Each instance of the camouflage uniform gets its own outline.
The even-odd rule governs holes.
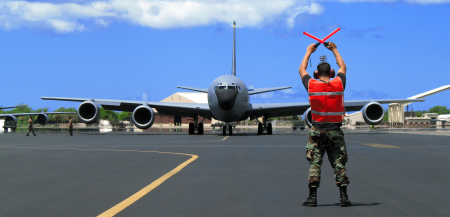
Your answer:
[[[335,178],[337,186],[346,186],[349,184],[349,180],[346,175],[345,164],[348,161],[346,148],[344,138],[344,134],[340,128],[333,130],[318,130],[313,127],[310,132],[307,146],[306,155],[307,159],[310,163],[310,168],[308,181],[309,181],[308,187],[316,188],[319,187],[320,183],[321,166],[323,162],[323,158],[326,150],[328,158],[335,173]]]
[[[72,120],[70,120],[68,126],[68,130],[70,134],[70,136],[73,136],[73,125]]]
[[[27,134],[27,137],[31,131],[32,132],[34,136],[35,135],[36,135],[34,131],[32,122],[27,123],[29,124],[29,130]]]

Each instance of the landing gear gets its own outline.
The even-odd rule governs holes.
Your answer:
[[[189,134],[194,134],[195,130],[194,123],[189,123]]]
[[[255,118],[259,123],[258,124],[258,133],[256,134],[260,135],[264,133],[264,132],[268,134],[268,135],[272,135],[272,125],[271,123],[267,123],[268,115],[264,115],[263,118],[263,123],[260,122],[258,120],[255,116]]]
[[[195,134],[195,130],[200,135],[204,134],[204,124],[202,122],[207,118],[205,117],[199,124],[198,121],[198,115],[194,115],[194,123],[189,123],[189,134]]]
[[[204,127],[203,123],[199,123],[198,130],[198,134],[202,135],[204,132]]]
[[[233,126],[232,128],[231,124],[226,124],[228,125],[229,135],[230,136],[232,136],[233,132]]]
[[[261,135],[263,132],[263,128],[262,123],[258,123],[258,133],[256,134]]]
[[[227,136],[226,135],[227,128],[225,124],[222,128],[223,128],[223,136]]]

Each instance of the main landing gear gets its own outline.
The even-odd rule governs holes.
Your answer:
[[[194,123],[189,123],[189,134],[194,134],[196,130],[199,135],[205,134],[204,133],[204,124],[202,122],[207,118],[204,118],[199,124],[198,121],[198,115],[194,115]]]
[[[264,133],[267,133],[268,135],[272,135],[272,125],[271,123],[267,123],[268,115],[264,115],[263,118],[263,123],[259,122],[259,121],[255,116],[255,121],[256,119],[259,123],[258,124],[258,133],[256,134],[260,135]]]

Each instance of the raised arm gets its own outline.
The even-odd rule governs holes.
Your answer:
[[[328,46],[324,46],[326,47],[331,51],[332,51],[335,56],[337,63],[338,64],[340,68],[339,67],[338,74],[339,72],[345,74],[346,74],[346,67],[345,63],[342,58],[337,49],[337,46],[332,42],[328,42]]]
[[[309,60],[311,54],[314,53],[317,48],[316,49],[315,44],[312,44],[307,47],[307,51],[305,55],[299,68],[299,73],[302,79],[306,74],[307,76],[308,72],[306,70],[308,64],[308,60]]]

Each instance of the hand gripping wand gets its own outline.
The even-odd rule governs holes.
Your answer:
[[[340,28],[338,28],[335,30],[327,36],[325,38],[321,39],[318,38],[306,32],[304,32],[302,33],[318,41],[315,45],[316,49],[322,42],[325,46],[328,46],[328,42],[325,41],[340,30]]]

